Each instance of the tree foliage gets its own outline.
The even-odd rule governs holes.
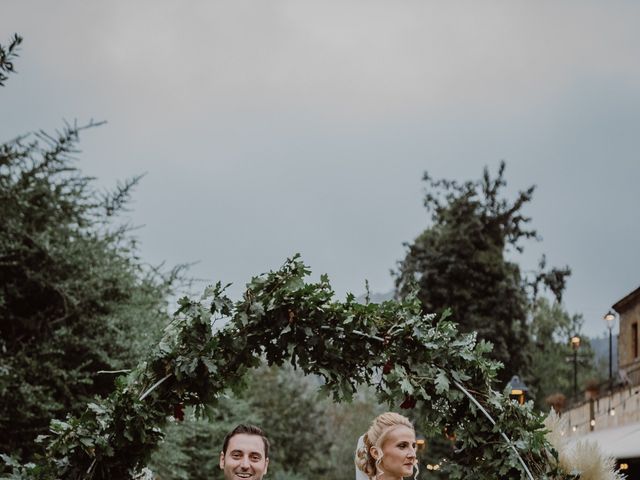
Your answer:
[[[42,131],[22,136],[0,145],[0,215],[3,224],[0,237],[0,451],[30,459],[37,448],[33,442],[37,435],[46,433],[51,419],[64,417],[67,413],[78,414],[95,394],[106,395],[112,391],[114,374],[98,372],[133,368],[144,357],[168,320],[165,299],[178,270],[164,274],[143,264],[137,256],[136,242],[125,226],[115,224],[114,219],[125,207],[137,177],[106,194],[97,190],[92,178],[82,175],[74,163],[80,132],[98,124],[90,122],[84,126],[68,124],[53,136]],[[17,36],[10,46],[1,53],[2,70],[6,72],[14,70],[10,60],[20,42]]]
[[[580,333],[583,321],[581,315],[569,315],[565,309],[557,302],[551,302],[545,298],[538,298],[534,304],[530,328],[532,340],[532,360],[531,367],[532,377],[537,381],[530,385],[534,389],[532,393],[537,407],[546,411],[549,407],[544,401],[549,395],[560,393],[570,399],[573,395],[573,364],[571,360],[573,351],[570,347],[569,340],[572,336]],[[587,379],[597,379],[598,374],[594,365],[593,352],[587,338],[581,337],[578,361],[578,388],[582,390]]]
[[[7,48],[0,44],[0,86],[4,86],[7,79],[10,74],[15,72],[13,61],[17,58],[17,53],[23,38],[16,34],[15,34]]]
[[[464,479],[472,468],[475,478],[573,478],[560,468],[545,435],[542,416],[534,412],[531,404],[521,406],[491,388],[499,365],[485,356],[490,347],[473,334],[460,334],[452,321],[421,313],[421,306],[416,300],[360,305],[350,295],[345,302],[334,302],[332,290],[325,275],[318,283],[304,283],[310,270],[295,257],[277,271],[253,278],[241,301],[234,303],[225,295],[221,283],[206,289],[202,300],[182,299],[176,316],[153,355],[127,376],[119,379],[116,390],[106,399],[95,399],[80,416],[51,423],[52,434],[44,439],[47,455],[34,467],[5,463],[13,478],[50,479],[58,478],[83,479],[131,478],[144,467],[163,436],[161,429],[178,404],[202,409],[215,405],[226,389],[240,386],[244,374],[265,359],[271,365],[291,364],[307,375],[319,375],[323,380],[322,388],[336,401],[351,401],[358,385],[373,386],[381,403],[415,409],[416,415],[429,425],[447,428],[456,434],[456,456],[444,466],[451,479]],[[222,318],[228,320],[224,327],[215,329]]]
[[[309,480],[326,478],[331,466],[325,457],[330,448],[329,425],[325,415],[326,402],[321,401],[317,392],[319,379],[312,377],[305,377],[289,368],[280,368],[272,367],[259,369],[249,373],[249,383],[241,395],[247,399],[251,411],[258,412],[262,418],[259,423],[268,432],[274,446],[271,454],[274,470],[270,465],[270,475],[286,471],[293,474],[301,474]]]
[[[247,373],[242,390],[236,393],[228,392],[220,397],[215,409],[207,409],[205,418],[187,414],[183,422],[173,422],[168,425],[165,438],[151,460],[151,469],[162,479],[208,480],[218,471],[218,456],[226,433],[240,423],[252,423],[261,426],[267,433],[271,442],[269,476],[277,480],[284,480],[295,474],[307,480],[321,480],[327,478],[343,478],[334,474],[335,466],[327,456],[335,437],[329,433],[330,422],[326,412],[332,403],[318,397],[317,382],[313,377],[305,377],[290,368],[263,365]]]
[[[415,291],[423,306],[423,312],[441,312],[450,307],[453,320],[463,332],[477,332],[479,338],[491,341],[494,346],[492,357],[510,367],[500,372],[500,379],[505,382],[515,373],[526,376],[530,362],[530,347],[527,320],[530,298],[537,293],[539,283],[546,284],[560,298],[569,269],[545,271],[543,262],[540,271],[533,279],[525,278],[517,263],[508,259],[508,253],[523,252],[523,241],[536,238],[536,231],[529,227],[530,219],[522,213],[523,207],[533,198],[534,186],[520,192],[512,202],[504,198],[502,191],[506,185],[504,161],[493,178],[486,168],[480,180],[461,183],[449,180],[435,180],[425,173],[424,177],[427,187],[424,204],[431,217],[432,224],[407,246],[406,256],[398,265],[396,282],[397,296],[404,297]]]
[[[150,467],[158,479],[173,480],[209,480],[221,476],[216,474],[219,470],[218,466],[220,449],[225,435],[239,423],[252,423],[260,425],[261,417],[251,410],[247,401],[232,395],[221,397],[216,409],[207,411],[208,416],[198,416],[193,408],[187,408],[184,413],[184,420],[176,419],[174,415],[166,427],[164,438],[150,460]],[[270,465],[270,477],[272,472]]]

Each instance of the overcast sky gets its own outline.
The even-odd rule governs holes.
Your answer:
[[[534,200],[526,209],[543,240],[525,245],[523,268],[532,268],[544,251],[550,264],[573,268],[564,302],[571,313],[584,313],[587,333],[598,336],[606,331],[602,317],[612,304],[640,285],[640,160],[640,3],[609,1],[324,1],[113,1],[107,2],[2,0],[0,16],[0,42],[6,45],[15,31],[25,37],[15,75],[0,92],[0,141],[40,128],[51,131],[68,121],[108,120],[108,124],[83,135],[78,166],[105,187],[137,173],[148,173],[136,192],[130,219],[139,226],[142,256],[151,263],[200,261],[191,271],[194,277],[235,283],[230,292],[237,299],[250,276],[277,267],[289,256],[298,251],[316,274],[328,273],[340,299],[348,291],[361,295],[367,278],[373,292],[387,292],[394,286],[389,271],[404,254],[403,242],[413,240],[429,223],[422,205],[424,170],[437,178],[476,179],[485,165],[495,172],[502,158],[507,162],[508,195],[537,184]]]

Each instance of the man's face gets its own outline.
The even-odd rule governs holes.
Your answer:
[[[269,461],[265,456],[265,449],[263,440],[261,436],[241,433],[233,436],[229,441],[226,453],[221,452],[220,457],[220,467],[223,471],[225,480],[237,480],[241,479],[260,480],[266,474]]]

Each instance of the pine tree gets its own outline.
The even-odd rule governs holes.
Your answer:
[[[92,396],[109,394],[113,386],[113,374],[99,372],[133,368],[146,353],[160,329],[167,322],[166,299],[179,268],[165,274],[145,266],[138,256],[136,241],[127,227],[117,223],[117,214],[125,209],[138,177],[129,180],[108,193],[100,193],[93,178],[82,175],[75,163],[80,132],[99,124],[90,121],[85,127],[67,123],[55,136],[39,131],[0,144],[0,217],[3,225],[0,234],[0,451],[30,458],[37,449],[33,439],[47,431],[50,420],[78,412]],[[19,36],[0,54],[0,71],[11,72]]]

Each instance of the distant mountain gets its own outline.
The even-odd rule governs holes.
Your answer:
[[[607,334],[601,337],[590,338],[590,342],[595,355],[595,362],[600,368],[602,372],[608,375],[609,361],[609,338]],[[618,369],[618,336],[614,334],[612,341],[612,367],[614,374],[614,376]]]
[[[385,293],[370,293],[370,303],[381,303],[385,301],[392,300],[394,299],[394,291],[390,291]],[[360,303],[364,303],[366,298],[366,294],[362,294],[355,299]]]

